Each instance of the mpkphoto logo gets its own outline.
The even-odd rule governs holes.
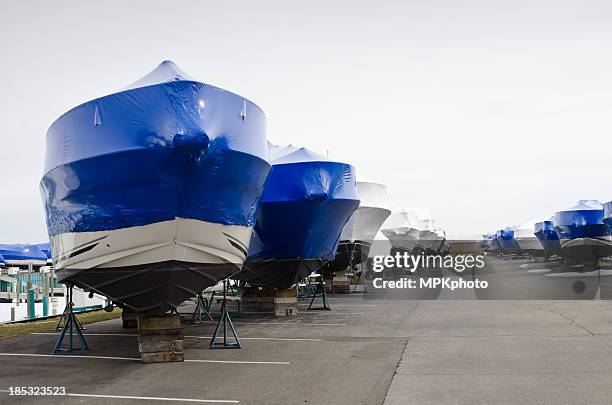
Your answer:
[[[439,288],[447,289],[453,291],[457,289],[473,289],[488,288],[488,282],[483,280],[475,279],[476,280],[453,279],[446,277],[436,277],[413,279],[405,277],[401,278],[398,280],[384,280],[379,277],[373,280],[373,286],[376,288],[392,288],[407,289],[428,288],[432,289]]]

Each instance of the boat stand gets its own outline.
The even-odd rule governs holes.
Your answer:
[[[356,267],[351,266],[351,271],[353,274],[353,278],[351,281],[355,281],[353,280],[357,277],[360,281],[362,278],[363,273],[360,273],[360,276],[357,276],[357,274]],[[353,287],[352,293],[356,293],[358,285],[358,283],[356,282],[354,282]]]
[[[55,329],[58,331],[64,329],[67,320],[68,312],[72,312],[72,308],[74,305],[72,301],[72,291],[73,285],[67,285],[66,300],[66,305],[64,311],[59,319]],[[86,330],[86,329],[75,316],[74,319],[79,330]]]
[[[319,281],[316,288],[314,292],[309,306],[306,310],[331,310],[327,300],[327,295],[324,286],[323,276],[321,274],[319,277]],[[319,307],[315,308],[312,307],[313,303],[319,292],[320,292],[321,296],[323,300],[323,307]]]
[[[225,349],[240,349],[241,346],[239,338],[227,308],[227,281],[223,280],[223,298],[221,308],[221,316],[219,321],[216,326],[210,341],[210,349],[222,348]],[[217,342],[221,326],[223,330],[223,338],[222,342]],[[228,341],[228,325],[234,340],[233,342]]]
[[[64,324],[54,347],[53,354],[72,353],[76,350],[78,350],[84,354],[89,348],[81,331],[84,329],[73,311],[73,285],[68,283],[67,288],[66,307],[62,317],[64,320]],[[77,336],[80,349],[74,347],[73,339],[75,335]],[[66,336],[68,336],[68,348],[62,348],[62,344]]]
[[[203,297],[202,293],[197,294],[197,303],[193,313],[191,321],[192,325],[197,325],[205,320],[214,323],[214,320],[211,315],[209,311],[210,307],[209,308],[209,303],[207,299]]]

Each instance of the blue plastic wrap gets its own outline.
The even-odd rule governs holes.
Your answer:
[[[612,235],[612,201],[603,204],[604,214],[604,215],[603,221],[605,225],[606,223],[608,235]]]
[[[219,88],[196,81],[184,74],[171,62],[165,61],[155,70],[123,91],[87,102],[67,112],[54,122],[47,134],[47,148],[44,176],[41,182],[41,191],[46,211],[49,236],[70,232],[87,232],[139,226],[178,218],[188,218],[230,225],[254,226],[256,209],[269,169],[265,132],[265,115],[259,107],[242,97]]]
[[[18,244],[0,244],[0,256],[2,256],[4,262],[9,264],[13,261],[27,261],[31,260],[42,261],[47,261],[47,255],[40,250],[36,245]]]
[[[290,258],[333,260],[335,255],[342,229],[359,204],[356,186],[355,170],[352,166],[344,163],[328,161],[325,157],[303,148],[299,149],[291,147],[280,148],[270,145],[270,155],[273,167],[266,183],[258,212],[254,238],[249,249],[249,260],[281,259]]]
[[[555,229],[560,239],[595,238],[603,236],[607,234],[607,226],[603,223],[604,212],[603,207],[597,200],[580,200],[576,205],[568,209],[561,211],[555,213]]]
[[[514,238],[514,229],[510,227],[505,228],[497,231],[496,234],[496,238],[499,243],[502,250],[509,253],[511,252],[518,251],[519,247],[518,242]]]
[[[43,243],[39,244],[34,245],[43,253],[47,256],[47,259],[51,259],[52,257],[52,252],[50,243]]]
[[[554,228],[554,220],[549,220],[540,222],[534,224],[534,233],[540,242],[547,256],[558,254],[560,250],[560,244],[558,236]]]

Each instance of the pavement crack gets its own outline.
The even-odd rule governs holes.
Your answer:
[[[560,311],[554,310],[552,307],[548,306],[540,306],[540,309],[544,309],[559,316],[568,321],[575,326],[583,330],[589,334],[593,336],[597,336],[597,334],[567,315]]]
[[[398,375],[399,364],[400,365],[404,358],[404,354],[406,353],[407,346],[411,338],[407,337],[404,342],[404,346],[398,359],[395,365],[392,376],[388,379],[386,389],[385,395],[380,405],[384,405],[388,397],[391,386],[394,380],[396,375]],[[406,315],[405,319],[409,318],[413,314],[416,309],[422,303],[418,302],[414,306]]]
[[[604,339],[598,334],[569,316],[563,313],[562,311],[553,309],[551,306],[543,305],[545,306],[540,306],[539,305],[540,309],[544,309],[559,316],[568,321],[573,325],[580,329],[584,330],[586,332],[590,335],[596,338],[609,348],[612,349],[612,345],[611,345]]]
[[[391,386],[394,380],[396,375],[398,375],[398,370],[399,366],[404,359],[404,355],[406,351],[408,343],[411,339],[406,337],[403,348],[399,357],[395,365],[395,367],[391,376],[388,380],[384,382],[386,385],[385,390],[385,394],[380,403],[380,405],[384,405],[388,397]],[[377,384],[384,383],[380,380],[385,379],[383,375]]]

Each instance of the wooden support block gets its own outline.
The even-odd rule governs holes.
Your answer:
[[[332,282],[331,289],[332,293],[343,293],[345,294],[350,292],[350,284],[348,278],[345,277],[341,279],[334,278]]]
[[[277,316],[291,316],[298,315],[298,308],[297,303],[292,303],[294,304],[275,304],[274,309],[274,315]]]
[[[166,352],[183,352],[183,340],[161,340],[159,341],[153,341],[139,342],[139,350],[141,353]]]
[[[140,340],[146,339],[149,336],[151,336],[150,340],[154,339],[157,340],[168,340],[183,339],[183,328],[179,329],[170,329],[148,330],[139,330],[138,333]]]
[[[181,324],[179,314],[157,316],[143,315],[138,315],[138,322],[139,350],[141,354],[141,362],[146,363],[175,362],[184,361],[183,344],[184,333]]]
[[[138,316],[138,325],[139,331],[158,330],[162,329],[163,330],[182,329],[180,317],[179,315],[163,315],[161,316]]]
[[[175,362],[180,362],[184,361],[184,353],[181,351],[169,351],[167,352],[161,352],[141,353],[141,361],[146,364],[156,363]]]
[[[149,331],[139,333],[139,342],[150,342],[161,341],[176,340],[180,340],[184,338],[183,331],[182,329],[180,330],[171,330]]]
[[[298,307],[297,288],[292,288],[290,289],[279,289],[274,299],[274,304],[273,311],[275,316],[292,316],[298,314]]]

